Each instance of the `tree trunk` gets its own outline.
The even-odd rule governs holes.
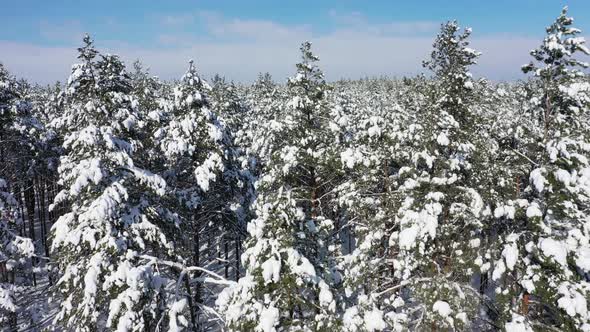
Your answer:
[[[35,243],[36,242],[35,225],[35,195],[34,184],[32,180],[27,180],[27,186],[25,189],[25,202],[27,211],[27,215],[29,222],[29,232],[31,240]],[[32,274],[33,285],[36,287],[37,285],[36,276],[33,269]],[[32,268],[35,268],[36,259],[34,257],[32,260]]]
[[[187,293],[188,304],[190,312],[192,327],[193,325],[193,331],[198,331],[199,329],[198,323],[196,315],[196,309],[194,306],[193,299],[191,293],[190,285],[189,280],[189,275],[187,275],[184,280]]]
[[[224,239],[224,252],[225,256],[224,257],[225,261],[224,265],[225,278],[228,279],[229,275],[229,246],[227,238],[225,241]]]
[[[24,194],[25,203],[27,212],[27,216],[29,223],[29,236],[34,243],[36,241],[35,226],[35,200],[34,183],[30,179],[27,183]]]
[[[44,177],[40,176],[37,178],[38,206],[38,214],[41,225],[41,238],[45,253],[45,257],[49,257],[49,253],[47,239],[47,229],[46,206],[46,197],[45,182]]]
[[[198,304],[202,302],[201,295],[201,283],[197,282],[195,286],[195,291],[194,300],[197,305],[194,312],[192,310],[191,313],[195,316],[190,318],[193,320],[193,327],[194,325],[197,332],[199,327],[194,323],[198,324],[198,320],[199,312]],[[200,234],[201,228],[197,226],[196,231],[194,237],[195,244],[194,253],[194,263],[196,267],[201,267],[200,242]],[[197,279],[202,276],[202,272],[198,271],[197,270],[196,275]],[[189,293],[189,297],[192,304],[192,296],[190,296],[190,290]],[[187,286],[188,289],[188,283]]]
[[[525,292],[522,299],[522,315],[526,317],[528,314],[529,309],[530,295],[527,293],[529,292]]]
[[[311,218],[317,218],[318,215],[317,210],[317,203],[318,205],[317,198],[318,198],[317,191],[317,186],[315,172],[315,168],[312,167],[310,173],[310,177],[311,195],[310,200],[311,198]]]
[[[235,249],[236,250],[235,257],[235,279],[236,283],[239,279],[240,277],[240,240],[239,236],[236,236]]]

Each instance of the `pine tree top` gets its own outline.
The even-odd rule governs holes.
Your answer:
[[[530,52],[531,55],[537,63],[532,61],[522,67],[523,73],[534,72],[535,76],[549,80],[567,76],[572,77],[583,76],[583,73],[577,68],[588,68],[589,64],[578,60],[572,57],[576,52],[580,52],[590,56],[590,51],[585,45],[585,39],[581,37],[577,37],[581,32],[581,30],[572,26],[574,21],[572,17],[567,16],[568,7],[566,5],[561,13],[551,25],[546,28],[547,35],[540,46]]]

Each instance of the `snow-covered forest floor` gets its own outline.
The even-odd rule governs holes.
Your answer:
[[[254,84],[235,84],[217,76],[206,83],[191,60],[185,76],[174,82],[161,81],[137,62],[130,69],[115,55],[100,53],[86,35],[66,84],[39,86],[13,77],[0,64],[0,331],[351,331],[590,331],[590,78],[586,71],[589,51],[565,8],[523,68],[527,80],[498,84],[469,74],[481,53],[469,47],[471,29],[461,29],[455,21],[443,24],[424,67],[432,74],[400,79],[374,78],[326,82],[309,42],[301,44],[301,61],[285,85],[262,73]]]

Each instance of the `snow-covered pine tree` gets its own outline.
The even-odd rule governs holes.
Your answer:
[[[137,100],[140,106],[139,111],[142,115],[142,119],[147,122],[146,125],[151,125],[155,127],[160,126],[159,122],[163,122],[162,115],[163,111],[161,105],[166,94],[170,92],[166,84],[162,82],[155,76],[151,76],[149,69],[144,67],[142,63],[138,60],[133,63],[133,71],[129,74],[131,82],[131,93]],[[144,130],[151,134],[154,130],[154,128]]]
[[[0,178],[0,325],[1,325],[17,331],[17,312],[23,299],[16,296],[17,291],[24,294],[24,288],[17,284],[15,278],[17,269],[31,265],[31,259],[35,254],[33,242],[28,238],[19,236],[14,228],[18,215],[16,210],[17,203],[13,196],[6,190],[8,190],[6,181]]]
[[[391,230],[395,227],[395,213],[398,207],[394,204],[397,174],[400,166],[410,159],[410,150],[405,148],[410,138],[408,128],[403,127],[412,122],[405,118],[418,109],[407,104],[405,109],[400,104],[400,94],[412,100],[417,95],[398,86],[394,88],[378,80],[369,80],[359,87],[362,92],[347,91],[339,96],[337,111],[332,117],[340,130],[341,136],[341,167],[346,173],[345,179],[338,188],[343,228],[341,232],[342,240],[349,252],[344,258],[342,265],[344,273],[344,283],[347,299],[347,307],[343,317],[343,328],[347,331],[370,331],[402,328],[406,315],[396,313],[402,299],[393,300],[384,290],[397,285],[397,279],[393,274],[392,260],[395,255],[396,249],[387,246]]]
[[[13,158],[11,149],[12,145],[12,138],[10,137],[14,131],[13,125],[16,120],[17,114],[17,108],[15,107],[15,103],[18,96],[15,90],[15,84],[12,78],[4,67],[2,63],[0,63],[0,144],[0,160],[3,164],[0,170],[0,177],[5,178],[14,166],[7,163],[8,157]]]
[[[137,166],[148,170],[163,177],[167,170],[166,157],[160,149],[161,137],[156,137],[155,133],[161,130],[167,123],[170,117],[167,111],[169,102],[166,98],[170,95],[171,90],[166,84],[162,82],[155,76],[151,76],[149,70],[145,68],[138,60],[133,63],[133,71],[130,75],[131,83],[131,89],[130,93],[133,99],[137,101],[136,115],[139,119],[138,123],[141,127],[131,133],[134,141],[141,152],[134,155],[134,161]]]
[[[259,74],[258,78],[252,87],[253,91],[252,92],[252,99],[253,97],[252,103],[260,102],[266,100],[272,96],[273,92],[275,92],[277,88],[276,84],[273,80],[272,76],[268,72],[263,74]]]
[[[229,259],[230,244],[235,248],[234,255],[234,272],[235,280],[239,280],[241,245],[246,234],[246,225],[252,218],[252,212],[250,208],[255,198],[254,182],[256,177],[252,174],[257,170],[255,159],[250,149],[251,143],[248,132],[254,124],[249,120],[253,115],[243,97],[243,86],[229,82],[217,75],[214,79],[211,95],[211,106],[218,115],[223,119],[227,133],[223,143],[225,151],[226,166],[224,173],[224,182],[227,190],[225,211],[232,213],[226,213],[227,222],[230,226],[223,235],[223,248],[225,260]],[[225,261],[225,278],[229,277],[229,269],[230,261]]]
[[[456,21],[441,25],[441,31],[435,40],[431,59],[423,64],[435,74],[435,84],[425,92],[431,103],[418,118],[419,130],[412,135],[421,138],[421,142],[412,146],[411,164],[402,166],[398,171],[399,186],[397,190],[397,226],[390,238],[390,244],[398,254],[393,259],[394,273],[400,284],[389,289],[392,302],[399,296],[406,302],[402,311],[408,315],[409,327],[413,329],[436,327],[460,330],[469,328],[477,313],[479,293],[471,284],[480,242],[484,204],[479,193],[478,168],[483,166],[478,159],[480,145],[475,130],[475,114],[472,110],[474,84],[468,67],[475,64],[479,53],[468,47],[471,29],[467,28],[462,33]]]
[[[334,223],[330,218],[332,203],[330,199],[330,188],[335,180],[338,155],[332,149],[330,132],[327,125],[329,110],[326,101],[327,86],[322,73],[314,63],[319,60],[311,51],[311,44],[305,41],[301,48],[303,62],[297,64],[297,74],[287,82],[291,97],[282,111],[280,122],[282,128],[271,152],[271,159],[264,167],[262,176],[257,185],[258,195],[256,207],[256,219],[248,224],[249,237],[242,259],[246,269],[246,275],[240,279],[237,285],[228,288],[218,297],[217,305],[224,316],[227,328],[232,331],[254,330],[268,332],[280,330],[289,331],[331,331],[339,329],[338,312],[340,274],[336,269],[336,256],[340,250],[333,240]]]
[[[231,128],[232,132],[236,132],[244,126],[248,110],[243,100],[240,95],[240,87],[233,82],[227,82],[225,78],[217,75],[213,79],[212,84],[213,82],[211,93],[211,102],[214,109],[217,109],[219,114],[225,121],[227,126]]]
[[[19,97],[15,105],[16,113],[9,140],[6,147],[12,151],[11,158],[6,160],[10,166],[12,178],[7,179],[11,184],[14,194],[18,198],[22,189],[26,211],[26,217],[29,228],[28,236],[34,241],[38,252],[48,257],[48,231],[49,227],[46,213],[48,181],[56,181],[58,151],[52,144],[57,142],[55,133],[39,120],[43,113],[41,109],[47,107],[46,100],[38,86],[32,86],[24,80],[18,80],[16,86],[16,91]],[[38,261],[35,257],[34,262],[34,269],[44,274],[45,261]],[[37,286],[37,271],[32,276],[34,286]]]
[[[271,153],[280,142],[280,137],[279,133],[283,128],[282,114],[282,109],[288,98],[286,88],[273,82],[269,74],[265,74],[260,76],[251,89],[247,101],[250,112],[250,120],[245,123],[245,127],[241,133],[237,133],[236,137],[249,155],[253,157],[250,161],[252,171],[255,175],[259,175],[265,166],[268,164],[271,157]]]
[[[590,317],[587,300],[590,295],[588,280],[590,265],[590,246],[588,230],[590,207],[590,130],[587,117],[590,110],[590,86],[581,70],[589,65],[575,58],[576,53],[590,54],[583,38],[577,36],[581,31],[573,26],[573,19],[567,16],[567,6],[552,25],[546,28],[547,35],[540,47],[531,51],[534,61],[522,67],[525,73],[533,72],[534,77],[530,83],[533,88],[533,97],[525,110],[528,126],[522,126],[522,142],[530,142],[526,149],[518,154],[531,167],[523,182],[527,185],[511,212],[515,224],[521,226],[503,237],[503,249],[494,265],[493,278],[504,283],[497,286],[498,303],[507,326],[518,320],[529,329],[590,330]]]
[[[243,87],[232,82],[228,82],[223,78],[216,76],[211,93],[211,106],[215,112],[222,119],[226,129],[226,137],[223,143],[226,151],[227,166],[226,171],[224,176],[227,183],[234,193],[234,198],[236,206],[240,206],[242,216],[238,222],[240,228],[245,231],[246,221],[244,218],[249,218],[247,210],[253,198],[253,180],[252,171],[256,168],[252,159],[251,142],[247,133],[252,125],[256,125],[247,120],[253,116],[252,111],[243,98]]]
[[[132,158],[139,145],[131,139],[131,133],[139,127],[137,116],[137,102],[129,96],[130,81],[122,62],[115,55],[103,55],[97,60],[97,53],[88,34],[84,39],[84,46],[79,49],[80,64],[74,65],[66,89],[64,115],[55,121],[65,134],[63,145],[65,152],[59,167],[60,183],[63,187],[53,204],[67,203],[68,208],[52,227],[52,255],[61,275],[57,284],[57,294],[62,301],[54,322],[55,326],[82,331],[93,331],[111,329],[134,331],[152,330],[163,320],[173,326],[184,318],[176,316],[175,303],[169,304],[169,320],[164,316],[166,308],[161,295],[166,282],[152,259],[145,260],[143,255],[166,256],[173,253],[174,246],[168,241],[164,229],[173,227],[168,211],[157,201],[164,194],[166,184],[162,178],[136,166]]]
[[[17,310],[22,299],[17,298],[16,293],[22,290],[15,280],[16,270],[31,263],[31,259],[35,253],[33,243],[29,238],[19,236],[16,228],[19,217],[17,211],[17,202],[9,190],[7,181],[1,177],[9,170],[14,170],[8,165],[9,161],[7,154],[15,152],[4,148],[13,145],[8,143],[10,133],[14,131],[14,123],[18,114],[17,95],[14,89],[14,82],[1,63],[0,65],[0,326],[17,331]]]
[[[236,161],[236,153],[233,148],[231,138],[223,121],[216,113],[211,104],[209,97],[211,86],[199,76],[192,60],[188,70],[174,89],[171,103],[164,106],[167,119],[164,126],[155,132],[155,137],[160,143],[160,151],[166,158],[164,177],[172,189],[175,198],[174,209],[182,223],[182,245],[180,252],[184,264],[219,271],[224,270],[229,277],[229,260],[230,250],[237,253],[236,245],[229,246],[229,240],[239,240],[240,229],[244,227],[244,205],[247,205],[242,198],[240,188],[247,190]],[[198,329],[206,328],[209,313],[202,309],[213,304],[214,295],[218,290],[214,287],[203,287],[203,270],[198,270],[188,276],[184,283],[183,289],[188,298],[188,308],[193,328]],[[239,273],[239,267],[232,265],[235,275]],[[223,250],[224,260],[219,259]]]
[[[508,283],[510,279],[498,281],[491,268],[495,258],[502,254],[504,248],[503,237],[522,226],[515,217],[514,210],[520,203],[519,199],[524,187],[522,183],[530,164],[519,155],[528,144],[522,140],[522,128],[527,122],[521,111],[525,98],[525,83],[505,83],[496,85],[482,80],[476,84],[476,100],[473,109],[478,114],[476,131],[480,142],[479,157],[481,162],[485,163],[485,167],[479,167],[477,172],[480,187],[479,191],[486,206],[486,212],[482,220],[483,224],[479,254],[475,261],[478,267],[473,277],[473,285],[478,287],[483,300],[480,306],[480,314],[474,326],[482,328],[492,322],[501,321],[503,313],[504,295],[494,293],[499,282]]]

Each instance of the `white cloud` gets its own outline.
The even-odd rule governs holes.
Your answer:
[[[329,16],[338,27],[342,30],[353,30],[357,32],[362,32],[375,35],[400,36],[411,36],[416,35],[431,34],[435,33],[440,26],[440,22],[428,21],[396,21],[381,23],[375,23],[371,22],[362,14],[358,12],[345,13],[343,14],[333,9],[329,11]]]
[[[26,78],[34,82],[45,83],[50,83],[59,80],[64,81],[69,75],[71,66],[76,60],[77,52],[75,48],[57,47],[51,47],[22,43],[6,41],[0,41],[0,53],[2,57],[0,60],[13,75]]]
[[[532,58],[529,53],[531,49],[538,47],[541,42],[541,39],[513,36],[497,36],[474,37],[472,41],[472,47],[483,53],[477,65],[472,68],[475,75],[486,77],[498,80],[508,80],[525,77],[520,68],[526,63],[530,62]]]
[[[179,14],[177,15],[165,15],[161,18],[160,23],[164,25],[173,26],[180,26],[189,24],[194,22],[195,17],[191,14]]]
[[[66,20],[68,21],[55,22],[41,21],[39,25],[39,32],[42,37],[48,41],[57,42],[76,42],[80,40],[80,36],[84,34],[80,20]]]
[[[200,70],[208,77],[216,73],[238,81],[254,81],[260,72],[270,72],[276,80],[282,82],[295,71],[294,65],[299,59],[299,44],[306,39],[314,43],[313,48],[320,57],[320,64],[328,79],[351,78],[386,75],[391,76],[413,75],[422,71],[421,62],[429,56],[436,29],[426,35],[431,23],[419,22],[394,22],[370,25],[360,14],[353,13],[347,18],[337,17],[340,21],[331,32],[315,33],[310,26],[304,25],[291,26],[265,20],[249,20],[226,18],[216,13],[202,12],[193,15],[204,22],[211,38],[196,37],[183,33],[164,33],[154,37],[156,44],[151,47],[138,46],[121,41],[97,41],[98,50],[119,54],[129,62],[139,59],[151,68],[152,73],[165,79],[178,78],[185,72],[189,58],[195,59]],[[69,74],[69,69],[76,60],[76,48],[61,48],[0,41],[0,53],[5,64],[14,74],[36,81],[47,83],[56,80],[65,80]],[[496,80],[523,78],[519,66],[530,60],[527,52],[538,44],[539,40],[521,37],[499,36],[478,37],[475,30],[472,41],[473,47],[483,52],[480,63],[473,68],[474,73]],[[329,16],[336,20],[336,13]],[[425,33],[414,34],[417,30]]]
[[[362,25],[367,23],[366,18],[362,13],[356,11],[352,12],[344,13],[339,12],[335,9],[331,9],[328,13],[330,18],[338,25]]]
[[[280,40],[297,38],[301,40],[311,37],[311,28],[309,25],[287,26],[270,21],[262,20],[248,20],[234,19],[229,21],[209,22],[208,27],[210,32],[216,37],[244,38],[254,40]]]

